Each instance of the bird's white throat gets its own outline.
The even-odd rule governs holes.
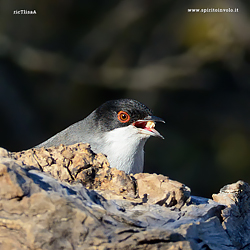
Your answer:
[[[136,173],[143,172],[144,160],[144,146],[146,141],[150,136],[150,135],[143,133],[137,128],[131,125],[124,127],[115,129],[106,133],[104,137],[104,143],[102,153],[107,154],[109,162],[111,166],[124,171],[127,173]]]

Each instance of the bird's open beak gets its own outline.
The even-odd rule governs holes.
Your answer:
[[[163,139],[165,138],[155,129],[155,122],[161,122],[165,123],[165,121],[161,118],[154,116],[148,116],[141,120],[138,120],[132,124],[137,128],[142,129],[144,133],[148,134],[152,136],[159,137]]]

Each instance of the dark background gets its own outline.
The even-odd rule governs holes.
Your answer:
[[[249,1],[231,0],[211,0],[183,1],[175,0],[157,1],[115,0],[111,1],[95,0],[66,0],[60,1],[0,0],[0,9],[0,146],[12,151],[19,151],[33,147],[73,123],[84,118],[99,105],[110,99],[127,98],[137,99],[151,108],[156,115],[165,119],[167,124],[158,124],[157,129],[164,135],[165,140],[153,138],[148,141],[145,148],[145,171],[161,173],[186,184],[192,189],[192,194],[209,197],[223,186],[241,179],[250,182],[250,23]],[[187,8],[230,8],[239,8],[239,13],[188,13]],[[14,10],[36,10],[37,15],[13,15]]]

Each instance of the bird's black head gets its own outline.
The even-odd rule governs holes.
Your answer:
[[[104,131],[108,131],[112,130],[116,128],[123,127],[130,125],[139,120],[142,120],[147,117],[152,116],[152,111],[148,107],[141,103],[135,100],[129,99],[120,99],[116,100],[107,101],[95,110],[95,118],[100,128]]]

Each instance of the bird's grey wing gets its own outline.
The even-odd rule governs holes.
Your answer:
[[[61,144],[67,145],[71,145],[77,143],[89,143],[92,147],[93,148],[97,142],[96,141],[97,136],[96,135],[95,125],[92,123],[93,119],[92,118],[93,114],[91,114],[83,120],[76,123],[72,125],[60,132],[55,135],[44,142],[36,146],[36,148],[58,146]]]
[[[59,146],[61,144],[69,145],[74,144],[78,142],[83,142],[81,141],[85,139],[84,138],[80,138],[80,136],[78,136],[79,126],[76,126],[76,124],[74,124],[69,127],[58,133],[44,142],[36,146],[36,148],[47,147],[55,146]]]

